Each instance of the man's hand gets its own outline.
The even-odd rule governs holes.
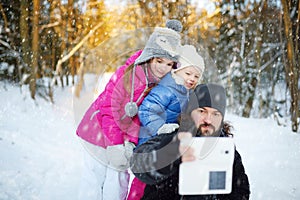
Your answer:
[[[177,137],[180,142],[179,149],[180,155],[181,153],[181,158],[182,162],[186,162],[193,161],[196,159],[194,155],[194,150],[191,146],[192,138],[192,134],[189,132],[180,132]]]

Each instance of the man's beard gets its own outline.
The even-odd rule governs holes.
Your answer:
[[[219,137],[221,133],[221,127],[219,127],[216,131],[216,127],[211,124],[203,123],[205,124],[201,124],[198,128],[196,136],[200,136],[213,137]],[[202,127],[206,127],[211,128],[209,129],[213,131],[211,133],[209,130],[205,130],[205,132],[202,132],[201,129]]]

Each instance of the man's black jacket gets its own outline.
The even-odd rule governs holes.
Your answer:
[[[135,149],[131,162],[131,169],[135,176],[143,182],[147,184],[145,189],[143,199],[146,200],[154,199],[152,200],[174,200],[178,199],[201,200],[245,200],[249,199],[250,192],[248,179],[243,166],[240,154],[235,149],[235,156],[233,166],[232,191],[230,194],[206,195],[188,195],[182,196],[178,194],[178,187],[179,167],[181,160],[178,148],[180,143],[177,139],[177,131],[170,134],[162,134],[154,137],[149,140]]]

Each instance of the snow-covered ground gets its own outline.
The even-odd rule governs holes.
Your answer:
[[[80,99],[72,96],[73,87],[55,88],[55,105],[38,98],[35,102],[31,99],[27,88],[20,89],[19,87],[8,84],[0,83],[0,192],[0,200],[75,200],[79,185],[82,166],[82,150],[78,139],[75,133],[76,125],[82,114],[93,98],[95,92],[86,90],[82,92]],[[279,127],[273,119],[247,119],[226,113],[226,119],[233,124],[237,148],[242,157],[246,172],[249,176],[252,200],[281,200],[285,199],[294,200],[300,199],[300,134],[292,133],[289,127]]]

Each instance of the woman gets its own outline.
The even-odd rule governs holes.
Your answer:
[[[138,108],[150,89],[166,74],[175,66],[178,58],[178,51],[180,44],[180,34],[178,33],[182,28],[181,23],[176,20],[169,20],[166,25],[166,28],[157,27],[151,35],[143,51],[138,51],[128,59],[124,65],[117,69],[107,84],[104,90],[92,104],[86,112],[77,129],[76,133],[82,140],[83,145],[88,152],[85,156],[85,165],[86,169],[83,177],[81,191],[79,195],[81,199],[125,199],[127,195],[129,179],[129,175],[127,171],[129,164],[128,158],[132,155],[133,149],[137,143],[140,124],[137,114]],[[114,188],[114,193],[111,192],[111,188]]]

